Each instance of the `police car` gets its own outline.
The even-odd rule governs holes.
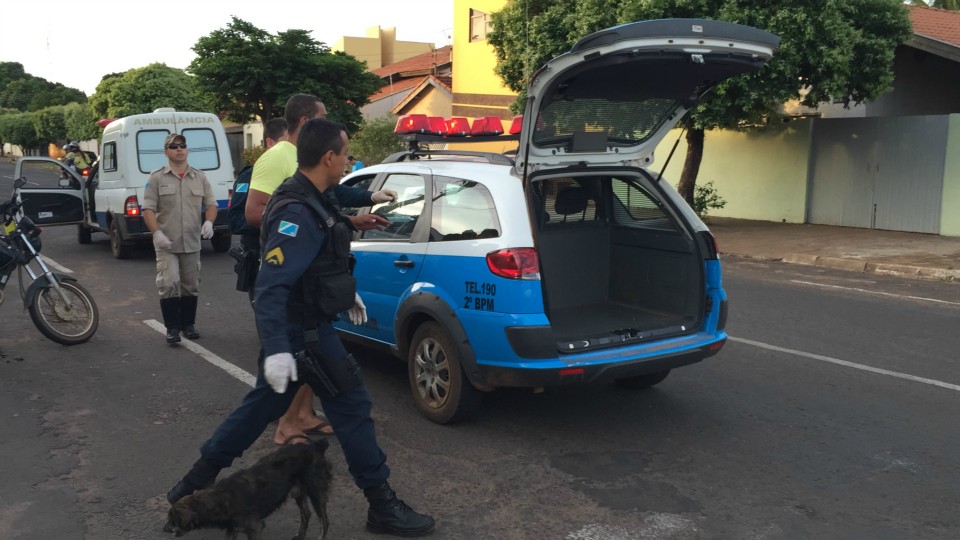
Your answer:
[[[665,379],[672,369],[710,358],[724,346],[727,305],[715,241],[705,225],[667,182],[648,169],[655,146],[704,93],[726,78],[760,69],[780,45],[778,37],[757,29],[721,21],[674,19],[633,23],[591,34],[543,67],[532,80],[523,117],[512,130],[519,136],[516,155],[422,148],[422,141],[490,140],[504,130],[498,119],[476,119],[467,131],[464,119],[434,119],[416,115],[398,119],[398,131],[413,141],[411,149],[349,175],[344,182],[370,189],[393,189],[399,199],[365,209],[390,221],[386,228],[358,233],[352,245],[359,293],[368,310],[369,321],[361,326],[340,320],[336,326],[344,337],[386,346],[408,363],[409,383],[418,410],[430,420],[443,424],[468,418],[479,412],[482,393],[500,387],[539,387],[612,380],[629,389],[648,388]]]

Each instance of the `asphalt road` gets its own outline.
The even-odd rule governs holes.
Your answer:
[[[960,285],[864,275],[816,268],[727,259],[724,279],[730,300],[729,343],[714,359],[676,371],[656,388],[636,393],[605,385],[531,391],[499,390],[485,397],[483,415],[474,423],[445,427],[426,422],[413,410],[401,362],[369,350],[357,349],[374,402],[378,435],[394,472],[390,482],[413,507],[433,514],[439,523],[434,538],[455,539],[742,539],[819,538],[919,539],[960,537],[960,428],[955,421],[960,410]],[[44,339],[31,323],[11,285],[0,315],[0,539],[160,539],[166,508],[162,495],[198,456],[197,448],[248,389],[246,384],[185,347],[168,347],[161,334],[143,322],[161,316],[154,288],[152,251],[122,262],[111,257],[106,235],[95,234],[93,245],[77,245],[74,227],[45,229],[43,253],[71,271],[94,294],[101,313],[100,330],[88,344],[66,348]],[[245,294],[233,290],[232,258],[204,248],[198,346],[250,373],[255,369],[257,337]],[[366,505],[350,480],[338,446],[329,450],[335,477],[330,538],[374,538],[363,530]],[[298,525],[295,505],[288,505],[268,520],[268,538],[290,538]],[[237,465],[246,466],[273,447],[269,431]],[[192,539],[222,539],[220,531],[190,532]]]

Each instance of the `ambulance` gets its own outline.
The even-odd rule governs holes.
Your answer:
[[[211,241],[215,252],[229,251],[232,238],[226,219],[227,204],[235,173],[225,131],[218,117],[211,113],[177,111],[172,108],[160,108],[152,112],[112,120],[104,127],[100,158],[87,177],[82,177],[53,158],[33,157],[20,158],[16,164],[15,178],[25,177],[28,182],[20,192],[24,213],[40,225],[77,225],[79,244],[89,244],[94,231],[109,234],[112,255],[120,259],[129,258],[138,244],[149,244],[153,238],[142,218],[141,209],[144,189],[151,172],[165,166],[168,162],[162,147],[165,137],[172,132],[185,136],[189,152],[188,164],[204,172],[211,185],[218,204],[218,214],[214,225],[215,233]]]

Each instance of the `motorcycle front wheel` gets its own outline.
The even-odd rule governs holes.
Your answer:
[[[73,345],[85,342],[93,336],[97,329],[99,321],[99,314],[96,304],[88,291],[75,282],[65,281],[59,283],[70,303],[70,307],[65,303],[58,292],[51,286],[36,288],[29,303],[29,312],[33,322],[43,335],[55,342],[65,345]]]

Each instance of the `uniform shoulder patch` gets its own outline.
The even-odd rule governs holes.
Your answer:
[[[298,224],[285,221],[281,220],[278,227],[278,233],[286,235],[292,237],[296,237],[299,229],[299,225]]]
[[[281,248],[278,246],[269,251],[265,257],[264,260],[265,263],[273,266],[282,266],[285,258]]]
[[[248,192],[249,187],[249,183],[240,183],[242,184],[238,184],[236,191],[238,193],[243,193]]]

